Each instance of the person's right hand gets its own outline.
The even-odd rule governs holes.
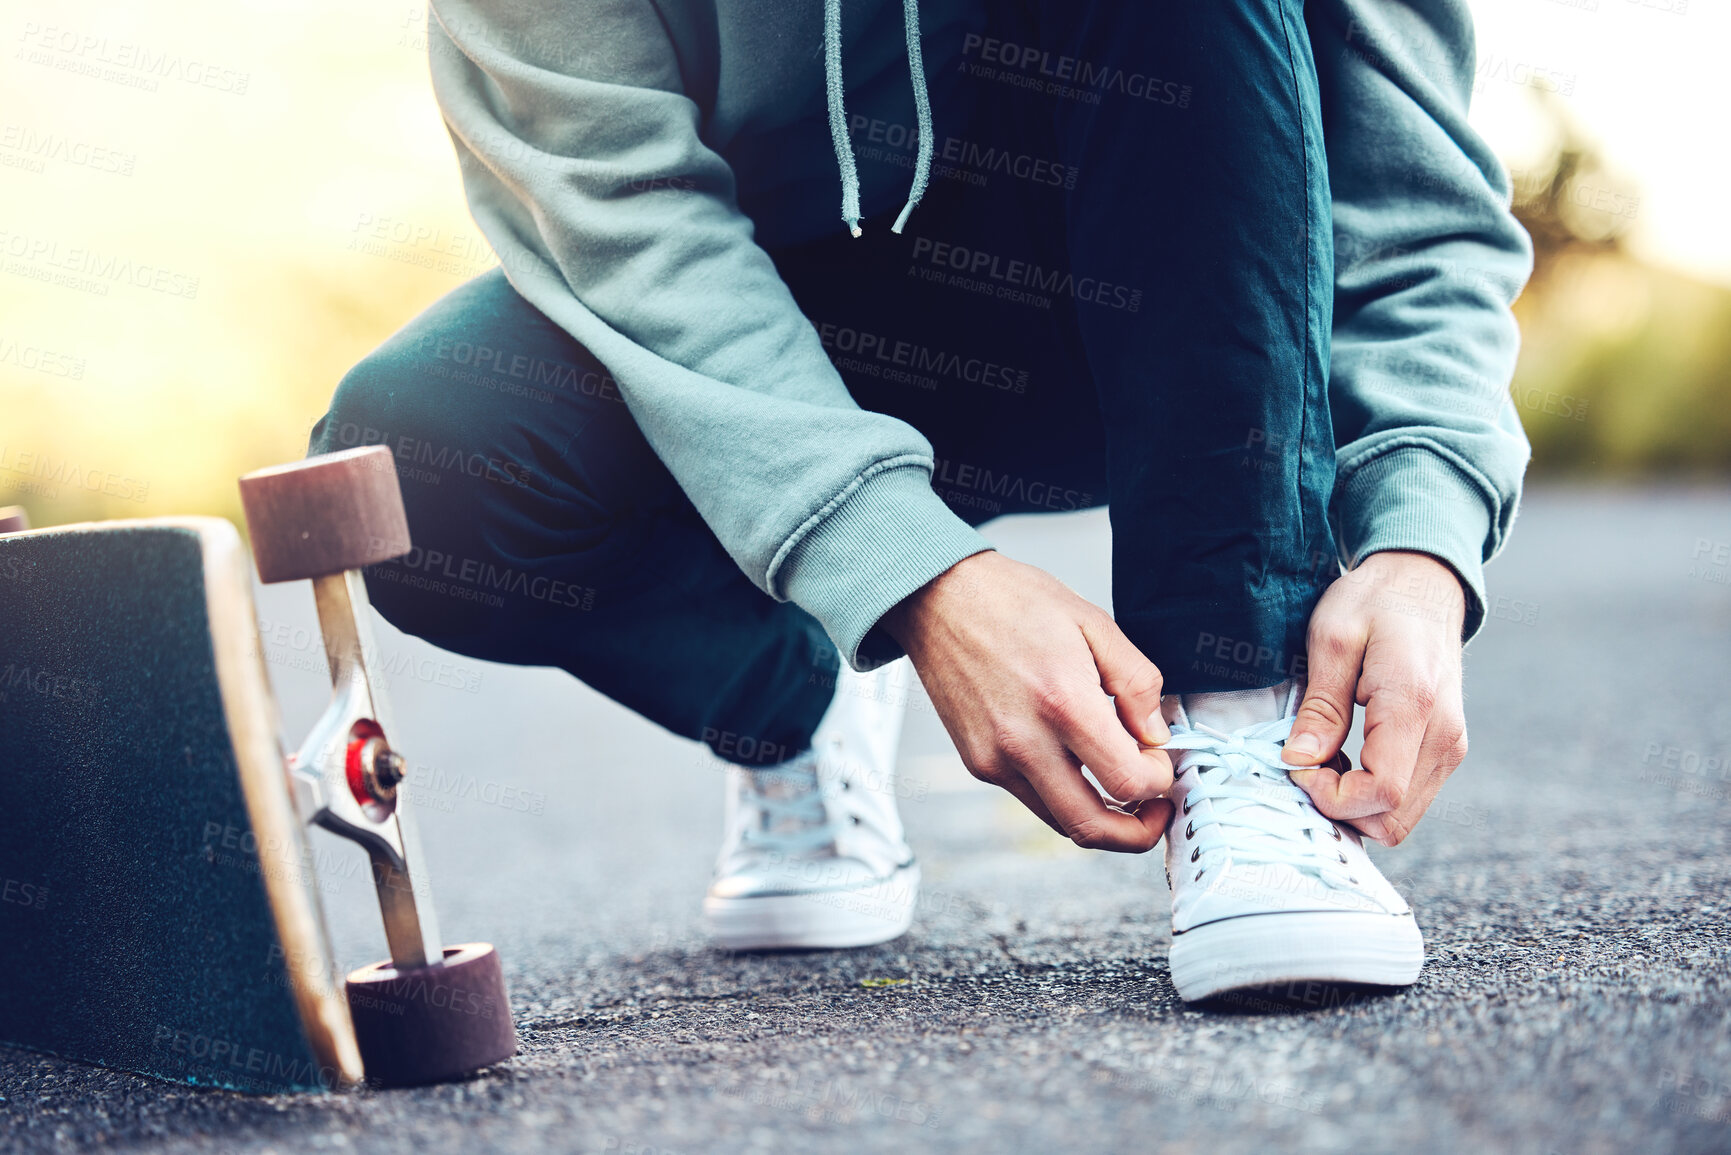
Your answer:
[[[1171,737],[1160,711],[1162,675],[1119,629],[1110,616],[1041,570],[987,551],[963,560],[898,604],[881,623],[909,655],[965,764],[975,777],[1006,789],[1048,824],[1083,847],[1140,853],[1158,844],[1173,810],[1171,803],[1159,798],[1173,783],[1169,756],[1150,747]],[[1084,764],[1122,810],[1108,803],[1080,771]]]

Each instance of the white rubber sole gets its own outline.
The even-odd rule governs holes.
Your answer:
[[[861,888],[734,898],[705,897],[703,908],[704,927],[716,944],[728,950],[837,949],[874,945],[896,939],[910,928],[918,896],[920,873],[917,863],[902,868],[887,879]]]
[[[1365,912],[1297,912],[1248,915],[1202,925],[1175,937],[1169,960],[1173,982],[1184,1001],[1197,1001],[1235,990],[1311,982],[1406,986],[1416,981],[1424,963],[1423,938],[1411,914],[1395,915]]]

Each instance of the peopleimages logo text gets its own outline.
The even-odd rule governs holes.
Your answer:
[[[1080,58],[1059,54],[1031,45],[1023,45],[969,32],[964,38],[962,57],[975,57],[981,62],[1049,79],[1049,91],[1057,95],[1068,95],[1071,87],[1091,93],[1115,92],[1156,103],[1185,108],[1189,106],[1193,91],[1192,86],[1109,65],[1100,65]]]
[[[969,357],[920,344],[828,322],[817,324],[821,344],[833,354],[848,358],[877,360],[908,370],[985,386],[1020,395],[1028,390],[1028,371],[1000,364],[987,358]]]
[[[1090,276],[1077,276],[1071,271],[1047,268],[1034,263],[1016,259],[1005,259],[997,254],[918,236],[914,242],[913,255],[915,261],[953,270],[975,279],[983,278],[1020,289],[1062,297],[1121,311],[1139,312],[1143,294],[1141,290]]]

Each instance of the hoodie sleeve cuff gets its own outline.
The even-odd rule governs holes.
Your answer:
[[[817,617],[846,661],[856,669],[868,669],[901,656],[900,649],[876,623],[901,600],[964,558],[991,548],[984,538],[952,512],[931,489],[929,474],[923,466],[908,465],[866,474],[830,511],[793,546],[771,578],[771,589]]]
[[[1376,552],[1396,550],[1427,553],[1450,566],[1461,582],[1467,600],[1462,643],[1476,635],[1485,620],[1484,560],[1491,548],[1492,510],[1484,488],[1446,456],[1427,447],[1407,446],[1379,454],[1341,476],[1336,493],[1336,527],[1340,551],[1349,569]]]

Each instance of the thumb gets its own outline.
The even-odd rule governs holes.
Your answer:
[[[1363,631],[1341,630],[1313,620],[1310,632],[1308,686],[1291,734],[1284,746],[1283,759],[1287,764],[1313,766],[1335,756],[1350,730],[1366,641]]]

